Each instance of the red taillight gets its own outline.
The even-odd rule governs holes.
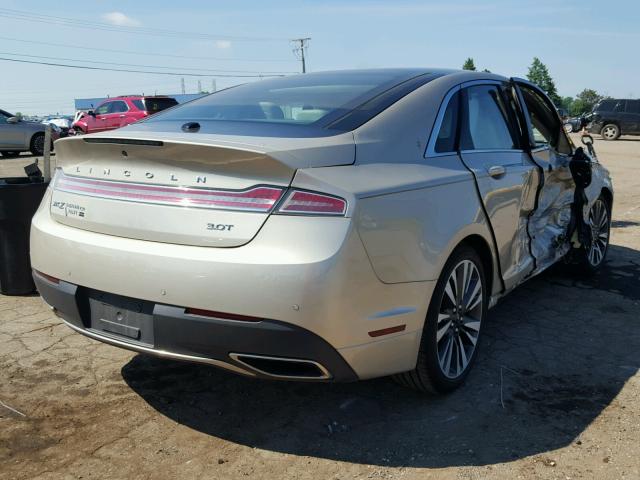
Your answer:
[[[347,203],[344,199],[329,195],[312,192],[294,190],[288,194],[282,205],[278,209],[278,213],[295,214],[318,215],[343,215],[346,213]]]
[[[228,313],[225,313],[194,308],[186,308],[185,313],[189,315],[193,315],[214,318],[218,319],[239,321],[252,322],[259,322],[263,319],[260,318],[247,316]]]
[[[54,190],[83,195],[118,200],[166,205],[243,211],[268,213],[280,198],[283,190],[277,187],[258,186],[242,191],[221,190],[204,188],[163,186],[101,180],[66,175],[62,172],[58,172],[55,179]]]

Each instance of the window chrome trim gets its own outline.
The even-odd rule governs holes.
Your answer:
[[[522,153],[526,152],[522,149],[475,149],[471,150],[461,150],[460,153],[463,154],[486,153]]]
[[[481,152],[485,153],[506,152],[525,152],[521,149],[476,149],[472,150],[441,152],[436,152],[435,147],[436,141],[441,128],[444,116],[452,97],[457,93],[466,88],[475,86],[486,85],[494,85],[501,86],[508,82],[499,80],[483,79],[465,82],[457,85],[447,92],[441,104],[428,141],[426,150],[423,156],[425,158],[434,158],[455,155],[459,153],[468,153]],[[460,122],[460,118],[458,118],[458,125]]]

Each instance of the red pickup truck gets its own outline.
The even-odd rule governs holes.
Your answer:
[[[104,101],[94,110],[89,111],[73,123],[72,130],[77,134],[93,133],[116,129],[128,125],[158,112],[179,104],[174,98],[165,96],[121,96],[110,98]]]

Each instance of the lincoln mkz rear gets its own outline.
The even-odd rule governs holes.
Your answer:
[[[540,89],[525,81],[484,73],[437,70],[393,69],[318,73],[262,81],[231,88],[169,110],[119,130],[57,141],[58,171],[32,224],[31,247],[35,281],[42,296],[70,328],[94,339],[140,352],[209,364],[252,377],[317,381],[350,381],[394,374],[403,383],[416,389],[446,392],[461,384],[474,361],[489,308],[518,285],[562,259],[589,273],[602,265],[607,251],[613,194],[608,172],[590,155],[570,142],[554,107]]]

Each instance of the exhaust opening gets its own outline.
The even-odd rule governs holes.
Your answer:
[[[332,378],[330,374],[325,367],[318,363],[310,360],[264,356],[260,355],[244,354],[231,353],[229,356],[233,359],[254,371],[273,378],[311,380],[320,380]]]

